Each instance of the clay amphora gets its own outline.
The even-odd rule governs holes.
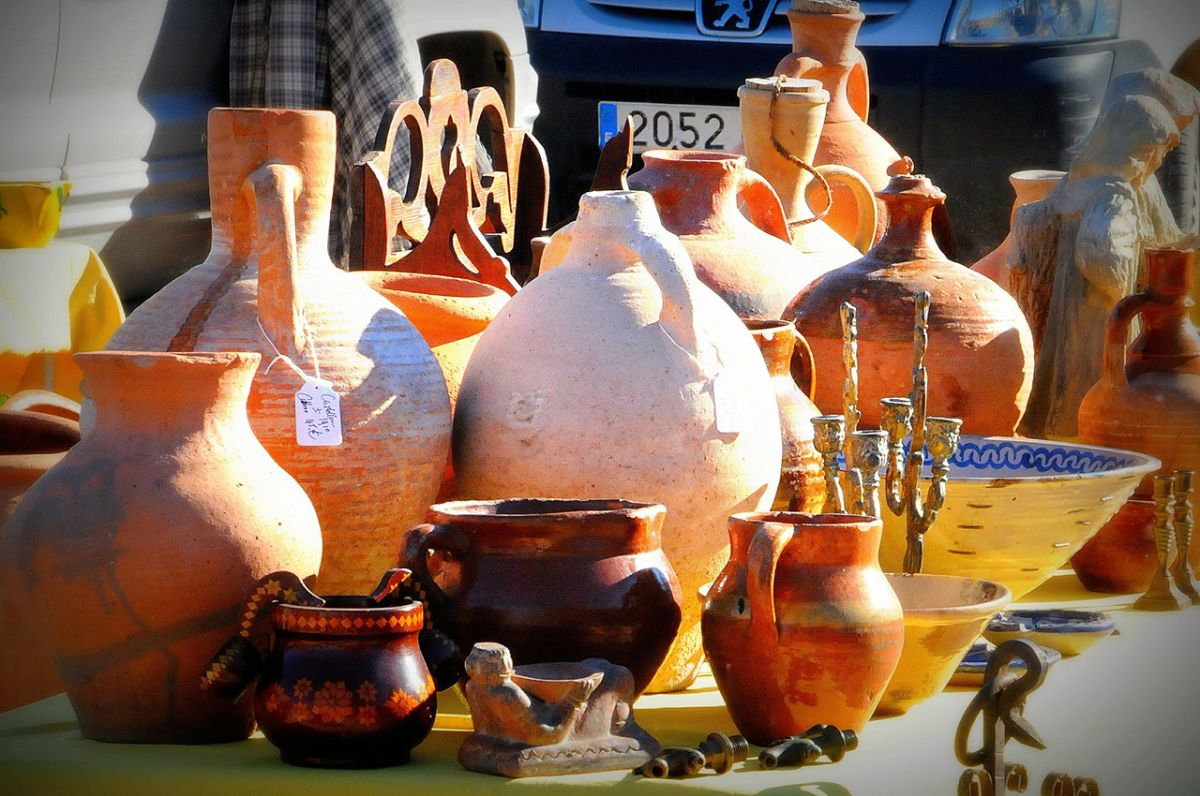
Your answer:
[[[96,414],[93,428],[61,461],[28,490],[5,530],[2,551],[6,582],[19,585],[18,596],[33,625],[44,629],[84,737],[109,741],[187,743],[227,741],[247,738],[254,724],[249,696],[231,704],[200,690],[199,679],[212,651],[237,629],[243,600],[260,577],[280,568],[315,576],[321,559],[321,538],[315,511],[299,485],[274,462],[252,432],[244,407],[260,357],[255,353],[204,353],[188,354],[106,352],[75,355]]]
[[[793,295],[819,273],[792,246],[781,203],[773,188],[759,174],[745,167],[745,156],[717,152],[664,150],[654,150],[643,153],[644,168],[627,178],[631,189],[648,191],[654,198],[663,226],[681,239],[699,278],[727,302],[739,316],[777,318]],[[738,210],[739,201],[745,205],[749,219]]]
[[[434,627],[450,636],[463,651],[489,639],[508,647],[516,665],[602,658],[632,671],[637,695],[645,690],[665,658],[678,629],[681,616],[679,584],[661,546],[661,532],[666,512],[663,506],[618,500],[569,500],[515,499],[491,501],[465,501],[437,504],[429,509],[429,524],[413,529],[405,546],[405,566],[412,569],[429,599]]]
[[[829,374],[842,374],[842,334],[838,307],[848,300],[858,311],[859,407],[862,427],[880,427],[880,399],[907,393],[912,380],[914,302],[917,293],[927,290],[932,298],[928,324],[929,414],[963,419],[963,433],[1011,436],[1024,411],[1030,391],[1034,358],[1029,327],[1015,300],[989,279],[945,257],[934,241],[930,228],[932,212],[946,196],[921,175],[903,175],[893,178],[887,189],[876,194],[889,207],[889,227],[883,239],[862,259],[822,276],[798,295],[783,314],[809,342],[818,375],[815,401],[825,414],[842,412],[842,380]]]
[[[846,166],[831,164],[812,167],[830,96],[816,80],[781,77],[773,79],[749,78],[738,91],[743,129],[743,137],[749,165],[769,181],[779,194],[790,229],[793,246],[803,253],[808,267],[819,274],[856,260],[874,244],[877,225],[877,209],[872,189],[861,176]],[[808,203],[808,193],[822,194],[821,182],[814,183],[814,171],[830,186],[845,186],[857,210],[857,224],[851,235],[852,245],[824,221],[815,217]],[[829,196],[820,199],[827,204]]]
[[[903,645],[904,625],[902,606],[880,568],[877,555],[882,528],[880,521],[863,516],[768,513],[734,515],[729,522],[731,557],[708,593],[703,610],[703,646],[718,686],[739,732],[754,744],[763,745],[823,723],[860,731],[875,709],[897,665]]]
[[[59,462],[80,437],[78,422],[36,411],[13,411],[11,398],[0,410],[0,535],[25,491],[50,468]],[[0,578],[0,639],[4,640],[0,654],[0,712],[61,692],[64,688],[56,672],[44,637],[29,621],[24,611],[19,608],[10,583]]]
[[[687,596],[715,576],[726,559],[726,519],[731,512],[768,509],[776,491],[782,454],[777,408],[769,374],[751,337],[730,308],[698,280],[681,242],[662,227],[649,193],[616,191],[585,193],[577,221],[554,234],[543,256],[544,272],[510,300],[483,335],[468,366],[456,407],[454,456],[460,497],[504,498],[512,495],[573,498],[622,496],[632,500],[664,503],[668,510],[662,545]],[[684,602],[680,634],[650,691],[675,690],[692,682],[700,659],[699,604],[689,599]]]
[[[819,512],[824,505],[824,480],[821,454],[815,449],[812,419],[821,413],[809,397],[814,385],[810,351],[804,338],[798,335],[790,322],[771,320],[745,320],[746,325],[759,348],[770,373],[779,414],[783,445],[781,476],[772,509],[778,511]],[[794,355],[808,362],[808,366],[799,365],[809,375],[802,390],[793,378],[792,365]]]
[[[1093,592],[1141,594],[1147,590],[1158,567],[1157,549],[1154,534],[1154,500],[1133,498],[1127,501],[1115,515],[1070,560],[1076,575],[1085,588]]]
[[[1200,335],[1188,317],[1192,280],[1193,252],[1173,249],[1149,249],[1146,253],[1148,280],[1147,290],[1119,301],[1107,323],[1102,378],[1085,396],[1079,410],[1079,437],[1084,442],[1143,452],[1161,460],[1163,474],[1177,469],[1200,470]],[[1128,357],[1125,345],[1132,320],[1140,317],[1143,332],[1128,346]],[[1142,481],[1134,495],[1148,497],[1151,474]],[[1193,545],[1190,560],[1200,564],[1200,545]]]
[[[829,93],[830,99],[815,156],[815,165],[838,164],[854,170],[877,192],[887,186],[890,175],[911,171],[911,165],[878,133],[866,123],[869,106],[869,79],[863,54],[855,45],[858,32],[865,18],[856,3],[809,0],[793,0],[793,7],[787,11],[794,50],[782,59],[775,69],[775,75],[818,80]],[[833,203],[825,221],[848,240],[854,241],[859,217],[853,196],[844,184],[833,187]],[[876,238],[884,233],[887,208],[880,204]]]
[[[1042,199],[1061,182],[1067,172],[1051,170],[1025,170],[1012,173],[1009,179],[1016,195],[1010,216],[1010,226],[1017,209],[1022,206]],[[1011,230],[998,247],[987,254],[972,266],[973,270],[986,276],[1007,291],[1009,290],[1009,270],[1008,257],[1013,244],[1013,238]]]
[[[334,170],[335,116],[325,111],[214,109],[209,116],[209,174],[214,244],[208,259],[172,282],[133,313],[108,344],[110,350],[188,351],[245,350],[263,354],[248,406],[253,429],[275,460],[302,484],[317,510],[325,540],[320,589],[330,593],[365,593],[374,585],[369,579],[392,564],[400,536],[420,519],[438,492],[447,460],[451,419],[448,396],[438,362],[408,319],[359,279],[335,267],[328,257],[326,242]],[[298,445],[295,395],[306,383],[289,362],[309,377],[326,379],[340,398],[342,444],[335,446]],[[290,360],[276,362],[276,349]]]

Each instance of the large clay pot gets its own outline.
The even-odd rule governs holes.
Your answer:
[[[1157,547],[1154,536],[1154,501],[1134,498],[1127,501],[1109,521],[1071,559],[1071,564],[1081,583],[1090,591],[1104,593],[1143,593],[1147,590],[1158,567]]]
[[[29,489],[4,531],[3,554],[6,581],[13,584],[30,620],[45,632],[85,738],[111,741],[193,743],[247,738],[254,724],[249,696],[231,703],[200,690],[200,676],[214,649],[236,631],[244,598],[261,576],[285,568],[306,577],[316,574],[321,558],[321,539],[316,514],[300,486],[274,462],[253,434],[244,408],[260,355],[252,353],[170,354],[107,352],[75,355],[96,411],[94,427],[58,464]]]
[[[781,203],[770,184],[755,172],[746,168],[744,156],[717,152],[662,150],[643,152],[644,168],[627,178],[631,189],[648,191],[654,198],[663,226],[681,239],[700,280],[725,300],[740,317],[778,317],[792,296],[819,273],[792,246]],[[738,210],[739,200],[745,204],[749,219]]]
[[[812,419],[821,413],[809,397],[814,385],[811,364],[811,352],[804,338],[798,335],[790,322],[774,320],[745,320],[746,325],[759,348],[770,373],[779,414],[783,446],[781,478],[771,509],[778,511],[820,512],[824,503],[823,459],[815,447]],[[805,369],[809,376],[802,391],[793,378],[791,364],[796,354],[810,363]]]
[[[738,514],[729,519],[731,557],[709,591],[703,609],[703,646],[718,686],[738,730],[753,744],[763,745],[823,723],[860,731],[876,708],[898,663],[903,645],[904,621],[901,605],[880,568],[877,555],[882,527],[879,521],[861,515]]]
[[[1067,172],[1051,170],[1025,170],[1012,173],[1008,179],[1015,193],[1015,198],[1010,216],[1010,226],[1018,208],[1043,198],[1060,183]],[[1013,236],[1011,230],[998,247],[987,254],[972,266],[973,270],[986,276],[1007,291],[1010,291],[1009,278],[1010,267],[1008,261],[1013,243]]]
[[[63,458],[66,453],[80,438],[78,422],[36,411],[16,411],[9,409],[10,400],[0,412],[0,535],[24,493],[40,477]],[[17,604],[10,582],[0,579],[0,638],[4,642],[0,654],[0,712],[61,692],[63,687],[56,672],[43,634],[37,631]]]
[[[877,226],[877,209],[872,189],[860,174],[845,166],[829,164],[812,167],[830,96],[816,80],[781,77],[773,79],[749,78],[738,91],[743,130],[743,138],[749,165],[769,181],[778,193],[788,222],[793,246],[803,253],[808,268],[817,275],[857,259],[874,244]],[[833,192],[834,186],[845,186],[857,209],[857,223],[849,242],[810,210],[807,195],[810,189],[820,194],[812,181],[817,174]]]
[[[1020,420],[1029,396],[1034,362],[1030,329],[1014,299],[989,279],[945,258],[933,239],[930,226],[933,210],[946,196],[921,175],[901,175],[876,195],[889,206],[889,227],[884,237],[864,258],[820,277],[792,301],[784,315],[810,343],[818,375],[815,402],[826,414],[842,412],[842,380],[830,374],[842,374],[842,335],[838,307],[848,301],[858,310],[859,407],[862,427],[879,427],[882,398],[906,394],[912,381],[914,312],[915,296],[922,291],[931,293],[926,361],[929,371],[928,410],[931,415],[963,418],[963,433],[1010,436]]]
[[[429,524],[413,529],[406,545],[405,563],[425,587],[435,627],[452,638],[463,651],[482,641],[495,641],[508,647],[516,665],[602,658],[631,670],[638,695],[644,691],[664,660],[678,629],[681,615],[679,585],[661,547],[661,532],[666,512],[663,506],[616,500],[513,500],[447,502],[430,507]]]
[[[848,167],[862,176],[876,192],[885,188],[891,175],[908,172],[912,167],[883,137],[866,123],[869,106],[869,79],[863,54],[855,45],[858,32],[865,18],[856,3],[796,0],[787,12],[792,36],[793,51],[782,59],[775,69],[776,75],[819,80],[831,97],[814,159],[817,165],[838,164]],[[833,186],[832,206],[825,221],[848,240],[853,241],[859,222],[854,197],[845,185]],[[876,237],[884,233],[887,209],[880,204]]]
[[[1189,319],[1193,256],[1191,250],[1151,249],[1146,252],[1148,285],[1145,291],[1123,299],[1114,309],[1107,326],[1102,377],[1083,398],[1078,415],[1080,439],[1090,443],[1148,453],[1162,461],[1162,472],[1169,473],[1176,469],[1200,470],[1200,335]],[[1129,346],[1127,358],[1125,345],[1132,320],[1140,316],[1143,331]],[[1150,495],[1150,474],[1139,485],[1136,495],[1143,497]],[[1200,545],[1193,545],[1190,559],[1194,566],[1200,565]]]
[[[769,508],[776,490],[782,453],[777,408],[769,375],[749,333],[726,304],[697,280],[683,245],[660,225],[652,198],[643,192],[589,192],[581,201],[578,220],[554,235],[543,256],[550,268],[510,300],[480,340],[464,378],[455,417],[455,464],[461,497],[503,498],[515,495],[572,498],[622,496],[634,500],[665,503],[668,512],[662,543],[686,596],[715,577],[727,555],[725,524],[729,513]],[[680,634],[650,691],[673,690],[691,683],[700,659],[699,604],[685,599]]]
[[[326,544],[320,586],[327,593],[367,593],[372,575],[392,565],[400,536],[420,519],[438,492],[448,454],[451,418],[445,383],[436,359],[411,323],[383,297],[330,262],[326,243],[336,144],[334,115],[321,111],[214,109],[209,116],[209,174],[214,244],[208,259],[169,284],[134,312],[108,343],[109,350],[185,351],[246,350],[264,355],[248,401],[251,426],[274,459],[300,482],[316,507]],[[296,394],[305,383],[290,361],[310,377],[319,374],[340,397],[342,445],[310,446],[297,443]],[[276,349],[290,360],[276,362]]]

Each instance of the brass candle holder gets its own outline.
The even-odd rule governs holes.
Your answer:
[[[1176,546],[1176,559],[1171,571],[1175,586],[1195,604],[1200,604],[1200,596],[1194,583],[1189,557],[1194,525],[1192,506],[1192,495],[1194,491],[1194,472],[1185,470],[1175,470],[1172,475],[1172,483],[1174,495],[1173,527]]]
[[[841,415],[822,415],[812,419],[814,430],[814,446],[821,455],[825,485],[825,495],[822,513],[845,513],[846,509],[843,492],[838,477],[838,457],[845,445],[845,417]]]
[[[1138,610],[1169,611],[1180,610],[1190,604],[1189,600],[1172,584],[1168,572],[1172,543],[1172,529],[1171,525],[1174,482],[1173,476],[1154,476],[1153,481],[1153,491],[1155,526],[1154,532],[1159,564],[1148,589],[1134,604],[1133,608]]]

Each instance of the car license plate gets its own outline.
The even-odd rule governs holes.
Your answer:
[[[678,149],[731,150],[742,142],[740,113],[738,107],[674,104],[616,102],[603,101],[598,104],[599,130],[599,142],[601,147],[611,138],[618,134],[626,117],[632,117],[633,147],[635,153],[651,149]]]

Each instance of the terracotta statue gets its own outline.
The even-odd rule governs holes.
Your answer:
[[[576,663],[535,664],[514,668],[508,649],[500,644],[485,642],[476,644],[464,663],[469,678],[465,691],[475,730],[459,750],[459,762],[470,770],[513,777],[578,773],[631,768],[651,760],[660,745],[633,721],[631,705],[634,695],[632,674],[623,667],[595,658]]]
[[[1116,302],[1137,290],[1145,248],[1178,244],[1183,236],[1153,175],[1166,153],[1178,143],[1180,131],[1200,112],[1200,93],[1166,74],[1166,79],[1147,70],[1115,80],[1097,122],[1066,177],[1048,197],[1019,208],[1014,217],[1010,288],[1031,323],[1037,354],[1032,392],[1020,432],[1032,437],[1074,437],[1078,407],[1085,393],[1099,379],[1106,319]]]

